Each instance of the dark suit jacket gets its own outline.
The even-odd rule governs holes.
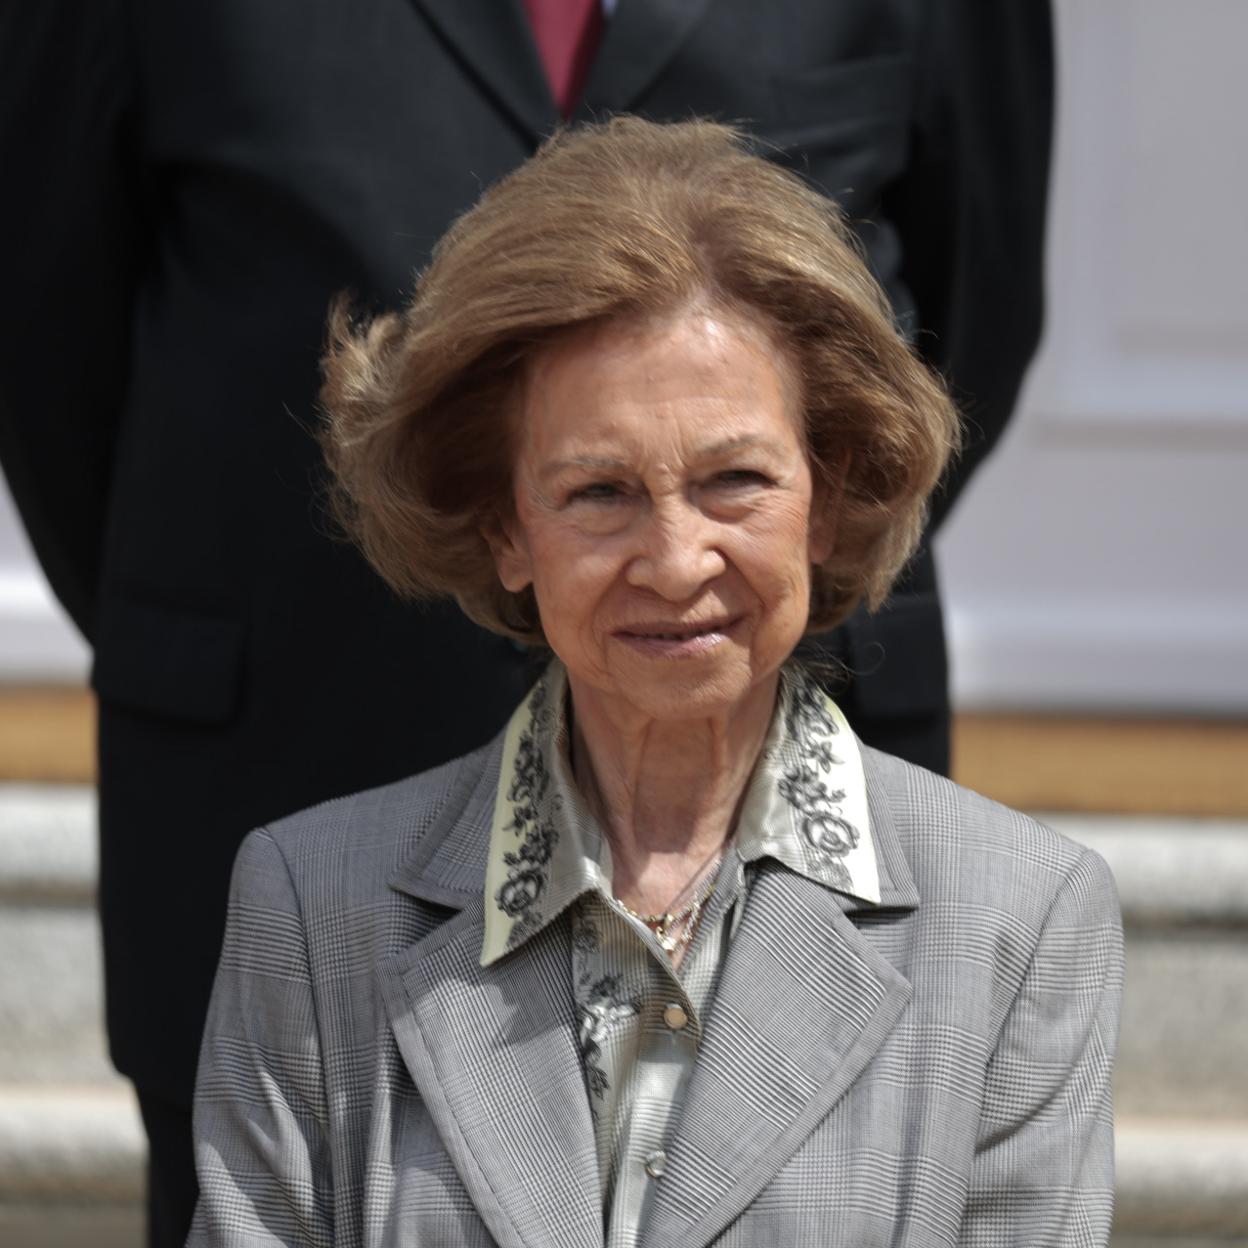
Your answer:
[[[763,860],[728,950],[641,1241],[646,1248],[813,1248],[895,1244],[916,1248],[1100,1248],[1108,1239],[1113,1191],[1111,1076],[1122,984],[1122,943],[1113,879],[1101,858],[1039,824],[900,760],[865,749],[863,762],[882,904],[865,903]],[[188,1248],[384,1248],[391,1245],[454,1245],[458,1248],[602,1248],[603,1222],[597,1156],[569,982],[571,929],[566,912],[516,952],[482,968],[485,864],[502,741],[436,771],[309,810],[249,836],[236,864],[230,919],[203,1050],[194,1114],[202,1197]]]
[[[6,474],[51,584],[95,649],[94,684],[100,699],[102,902],[111,1044],[119,1068],[178,1100],[189,1095],[200,1026],[221,932],[228,867],[245,830],[286,810],[413,771],[464,751],[492,733],[519,699],[531,676],[516,649],[467,625],[454,609],[399,605],[351,550],[329,539],[317,487],[318,455],[310,436],[326,302],[344,287],[373,307],[397,302],[449,221],[487,184],[525,159],[558,119],[518,0],[219,0],[215,3],[47,0],[0,13],[0,78],[22,107],[0,117],[6,324],[0,338],[0,449]],[[1046,0],[858,0],[830,5],[793,0],[620,0],[577,116],[629,109],[660,119],[702,114],[745,121],[785,160],[846,205],[902,318],[937,365],[951,367],[979,436],[953,476],[938,515],[1004,423],[1039,329],[1040,250],[1050,111],[1050,43]],[[846,628],[834,642],[859,669],[880,668],[847,696],[848,714],[870,741],[909,752],[900,733],[916,713],[941,728],[946,677],[934,572],[925,552],[890,613]]]

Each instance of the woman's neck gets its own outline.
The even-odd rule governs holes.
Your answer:
[[[663,721],[647,718],[572,685],[574,766],[577,783],[600,821],[612,849],[614,895],[628,906],[646,914],[670,910],[692,890],[717,858],[736,823],[738,811],[769,726],[778,688],[778,677],[751,691],[745,700],[723,714],[701,720]]]

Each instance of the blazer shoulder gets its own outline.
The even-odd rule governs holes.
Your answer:
[[[311,886],[345,888],[352,886],[370,888],[389,879],[398,864],[412,855],[427,835],[468,814],[477,804],[493,798],[500,766],[502,734],[487,745],[432,769],[384,785],[334,798],[267,824],[247,839],[262,835],[272,841],[285,862],[298,893]]]
[[[1093,909],[1117,910],[1116,892],[1110,868],[1096,851],[1076,842],[1040,820],[908,762],[863,746],[864,762],[872,785],[884,798],[898,840],[924,902],[939,899],[1006,909],[1029,924],[1040,925],[1060,894],[1069,887],[1087,893]]]

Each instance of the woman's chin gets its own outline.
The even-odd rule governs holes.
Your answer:
[[[612,677],[607,688],[597,682],[599,690],[650,719],[677,722],[729,714],[747,702],[763,681],[753,669],[748,651],[725,642],[699,642],[622,644],[609,669]]]

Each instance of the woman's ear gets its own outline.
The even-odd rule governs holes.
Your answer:
[[[514,517],[507,520],[495,517],[481,526],[481,532],[490,548],[499,580],[505,589],[512,593],[518,593],[533,584],[532,561],[526,537],[522,527]]]
[[[847,447],[841,454],[829,473],[819,475],[812,492],[811,518],[808,535],[809,559],[813,566],[825,563],[834,552],[845,488],[853,452]]]

